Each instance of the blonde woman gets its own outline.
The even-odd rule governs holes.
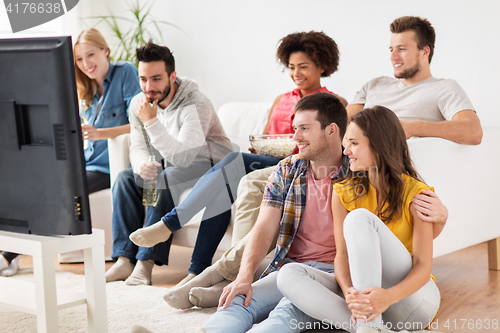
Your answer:
[[[86,108],[84,115],[89,124],[82,124],[83,139],[88,140],[88,147],[84,150],[89,188],[89,193],[110,187],[109,170],[109,161],[106,139],[111,138],[130,131],[130,126],[128,122],[128,109],[131,99],[141,91],[138,79],[138,72],[135,66],[128,62],[119,61],[115,63],[110,62],[110,49],[104,38],[98,30],[91,28],[82,31],[76,39],[73,50],[78,94],[79,99],[85,100]]]
[[[131,63],[125,62],[111,63],[109,59],[110,49],[104,38],[98,30],[91,28],[82,31],[77,38],[73,48],[78,95],[79,99],[85,100],[86,110],[84,115],[89,124],[82,124],[83,139],[88,140],[88,147],[84,150],[89,194],[110,187],[109,162],[106,138],[112,138],[130,131],[130,126],[128,122],[128,108],[131,100],[140,90],[137,69]],[[0,276],[10,276],[16,274],[19,268],[19,259],[18,254],[3,251],[0,255]]]

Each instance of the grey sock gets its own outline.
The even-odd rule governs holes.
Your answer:
[[[148,330],[144,327],[136,324],[135,323],[132,327],[130,332],[133,333],[152,333],[152,332]]]
[[[127,279],[133,271],[134,267],[128,258],[120,256],[117,261],[113,266],[109,268],[105,275],[106,277],[106,282],[109,282]]]
[[[151,285],[151,281],[152,271],[154,264],[154,260],[146,260],[148,261],[138,260],[133,271],[130,275],[125,281],[126,285],[132,286],[135,285]]]
[[[224,287],[228,285],[232,281],[224,280],[208,288],[202,288],[200,287],[192,288],[189,294],[189,299],[192,304],[196,306],[206,308],[213,307],[217,306]]]
[[[196,274],[192,273],[187,273],[189,274],[172,288],[178,288],[182,286],[197,276]]]
[[[178,309],[185,309],[193,307],[193,305],[189,300],[189,293],[192,288],[197,287],[209,287],[225,279],[211,266],[210,266],[201,273],[181,286],[177,286],[169,289],[167,291],[163,297],[166,302],[171,306]]]

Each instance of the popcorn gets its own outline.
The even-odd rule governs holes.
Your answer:
[[[293,135],[291,134],[276,134],[272,135],[250,135],[250,141],[252,146],[259,155],[263,155],[278,158],[282,158],[292,154],[296,146],[296,142],[292,139]]]

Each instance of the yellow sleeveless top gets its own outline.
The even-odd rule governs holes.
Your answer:
[[[412,256],[413,218],[409,209],[413,196],[427,189],[434,191],[434,188],[427,185],[403,173],[402,176],[405,186],[403,193],[403,207],[401,217],[390,220],[386,225],[404,245]],[[353,201],[354,195],[354,190],[352,186],[346,186],[345,181],[334,184],[334,190],[339,196],[344,207],[349,211],[359,208],[364,208],[375,213],[377,206],[377,196],[375,188],[370,183],[369,193]],[[436,320],[438,314],[437,312],[431,323]],[[435,277],[431,274],[431,278],[435,281]]]
[[[433,188],[417,180],[410,176],[403,174],[402,177],[405,185],[403,195],[403,207],[401,216],[393,219],[386,224],[388,227],[403,244],[412,255],[413,218],[409,209],[413,195],[420,193],[424,190],[429,189],[434,190]],[[368,193],[354,200],[354,188],[351,186],[346,186],[344,182],[346,181],[334,184],[334,191],[338,194],[343,205],[348,211],[351,211],[358,208],[365,208],[371,212],[375,212],[377,207],[377,194],[375,189],[371,184]]]

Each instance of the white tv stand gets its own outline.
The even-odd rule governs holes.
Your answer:
[[[104,231],[99,229],[93,229],[93,233],[89,235],[61,236],[43,236],[0,231],[0,250],[33,256],[33,265],[35,282],[31,283],[10,278],[0,277],[0,306],[27,313],[36,315],[38,332],[58,332],[58,310],[82,304],[87,304],[88,332],[108,332],[105,275],[104,244]],[[84,250],[84,259],[86,291],[85,293],[56,289],[54,255],[75,250]]]

